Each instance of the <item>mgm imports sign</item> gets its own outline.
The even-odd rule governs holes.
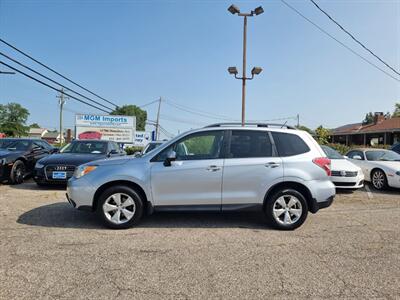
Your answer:
[[[77,114],[75,118],[75,138],[81,140],[89,139],[108,140],[120,143],[132,143],[135,134],[136,122],[136,118],[131,116],[102,115],[81,114]]]

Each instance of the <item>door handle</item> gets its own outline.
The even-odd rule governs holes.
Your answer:
[[[215,165],[212,165],[208,167],[207,166],[206,170],[209,171],[213,172],[218,171],[222,168]]]
[[[270,168],[275,168],[280,166],[280,164],[275,162],[268,162],[270,163],[266,163],[265,166],[265,167]]]

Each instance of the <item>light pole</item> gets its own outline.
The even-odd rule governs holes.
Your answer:
[[[250,77],[246,77],[246,62],[247,26],[247,17],[251,17],[255,15],[259,15],[264,12],[263,8],[260,6],[255,9],[249,13],[241,13],[238,7],[232,4],[228,9],[228,11],[239,16],[244,17],[243,38],[243,58],[242,77],[237,76],[238,72],[236,67],[229,67],[228,72],[232,75],[234,75],[236,79],[242,80],[242,126],[246,125],[245,124],[245,108],[246,84],[246,80],[253,80],[254,76],[259,74],[263,71],[261,67],[254,67],[251,72],[252,76]]]

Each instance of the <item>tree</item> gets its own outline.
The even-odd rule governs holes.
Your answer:
[[[301,126],[296,126],[297,129],[305,131],[311,134],[312,136],[314,133],[314,131],[307,127],[303,125],[299,125]]]
[[[119,107],[112,111],[111,115],[116,115],[135,116],[136,118],[136,130],[144,131],[147,119],[147,113],[146,111],[141,109],[135,105],[126,105]]]
[[[26,126],[26,122],[29,115],[29,111],[17,103],[9,103],[4,105],[0,103],[0,132],[4,133],[8,136],[18,137],[26,135],[28,131],[28,127]]]
[[[328,144],[329,140],[328,141],[330,134],[330,130],[326,128],[325,128],[321,125],[315,130],[316,138],[317,136],[317,141],[318,143],[323,145]]]
[[[29,125],[30,128],[41,128],[39,124],[35,123],[31,123],[33,124]]]
[[[374,123],[374,114],[372,112],[368,112],[370,113],[367,113],[362,123],[364,125],[370,124]]]
[[[400,103],[396,103],[395,105],[395,109],[392,115],[392,117],[400,117]]]

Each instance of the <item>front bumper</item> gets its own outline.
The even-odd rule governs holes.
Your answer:
[[[74,207],[78,209],[82,209],[86,210],[90,208],[91,209],[93,205],[93,201],[95,192],[95,188],[87,181],[85,177],[78,178],[72,177],[67,184],[67,199]]]
[[[336,188],[343,189],[355,189],[362,188],[364,185],[364,176],[362,173],[358,175],[353,177],[335,176],[333,176],[329,177],[336,187]]]

